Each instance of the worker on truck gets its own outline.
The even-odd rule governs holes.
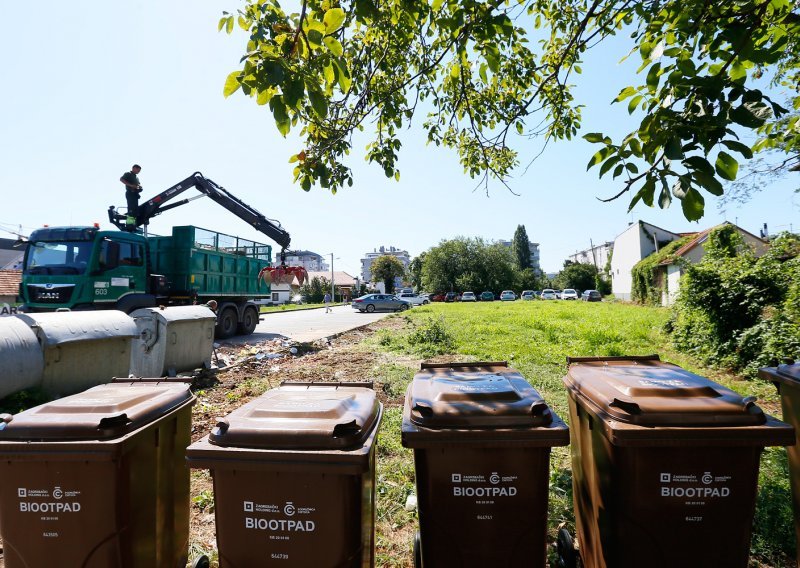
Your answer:
[[[138,177],[142,167],[135,163],[129,172],[124,173],[119,180],[126,186],[127,217],[126,224],[135,226],[138,209],[139,196],[142,190]]]

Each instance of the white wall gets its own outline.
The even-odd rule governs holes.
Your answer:
[[[645,222],[639,221],[630,226],[615,239],[611,264],[612,274],[612,292],[617,299],[631,300],[632,281],[631,272],[633,267],[641,260],[656,251],[656,240],[660,248],[664,242],[670,242],[679,238],[677,234],[667,231]]]

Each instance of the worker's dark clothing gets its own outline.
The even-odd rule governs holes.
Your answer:
[[[135,219],[138,212],[139,192],[126,185],[126,193],[125,193],[127,205],[127,217]],[[138,176],[131,171],[122,174],[121,180],[127,184],[131,184],[138,187],[140,184]]]

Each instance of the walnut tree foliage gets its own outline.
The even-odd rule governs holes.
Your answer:
[[[398,258],[392,255],[382,255],[373,261],[370,268],[372,282],[384,282],[386,294],[393,292],[394,288],[395,279],[403,277],[406,272],[404,265]]]
[[[218,25],[230,34],[237,23],[249,36],[240,67],[228,76],[223,90],[226,97],[240,89],[270,111],[282,136],[298,128],[304,145],[292,151],[295,179],[305,191],[317,184],[332,191],[353,183],[352,170],[345,164],[356,131],[372,131],[365,158],[398,179],[399,133],[420,113],[429,144],[455,149],[467,174],[485,184],[492,177],[504,182],[521,160],[512,143],[536,137],[542,144],[578,136],[584,108],[572,95],[586,51],[604,48],[604,40],[617,34],[630,37],[631,56],[641,59],[636,85],[621,85],[617,102],[642,119],[637,128],[618,141],[597,132],[583,137],[600,146],[588,164],[620,181],[620,191],[612,200],[628,193],[631,208],[639,201],[664,208],[677,198],[687,219],[696,220],[703,216],[704,194],[723,195],[723,180],[735,180],[740,161],[752,159],[754,152],[777,149],[786,154],[791,168],[800,153],[799,119],[765,93],[778,92],[798,110],[800,8],[795,0],[417,0],[301,0],[297,12],[287,13],[276,0],[246,0],[237,14],[224,14]],[[759,135],[753,147],[739,139],[749,132]]]

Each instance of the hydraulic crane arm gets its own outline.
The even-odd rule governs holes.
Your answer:
[[[108,213],[110,222],[121,230],[132,232],[142,226],[147,226],[152,218],[166,211],[187,203],[200,197],[207,196],[223,207],[261,232],[280,245],[282,250],[281,257],[289,246],[291,238],[288,232],[276,221],[268,219],[262,214],[233,195],[224,188],[204,176],[199,171],[195,173],[164,191],[146,202],[139,205],[135,224],[126,225],[126,216],[117,212],[114,206],[109,207]],[[168,202],[190,188],[197,188],[201,195],[168,204]]]

